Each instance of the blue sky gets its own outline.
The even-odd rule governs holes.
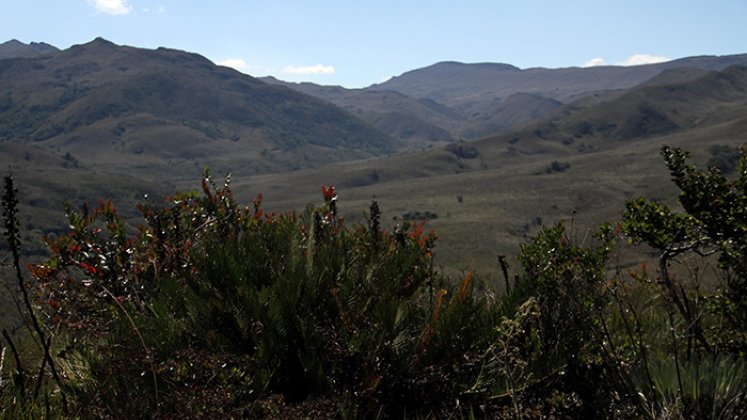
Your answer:
[[[196,52],[218,63],[228,64],[254,76],[273,75],[284,80],[362,87],[380,82],[409,70],[448,60],[467,62],[505,62],[524,68],[643,63],[703,54],[716,55],[747,53],[747,0],[633,0],[629,1],[471,0],[286,0],[0,0],[0,42],[15,38],[23,42],[44,41],[61,48],[87,42],[99,36],[119,44],[150,48],[162,46]]]

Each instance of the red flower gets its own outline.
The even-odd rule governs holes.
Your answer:
[[[256,212],[258,212],[260,208],[261,204],[263,200],[263,194],[261,193],[259,193],[252,201],[255,211]]]
[[[82,321],[78,321],[80,322],[77,322],[69,324],[69,327],[72,328],[81,330],[82,329],[86,329],[87,327],[87,325]]]
[[[47,303],[48,303],[49,306],[56,310],[60,308],[61,306],[59,302],[52,298],[50,298]]]
[[[336,193],[333,185],[328,188],[326,186],[322,186],[322,190],[323,196],[325,201],[330,201],[336,197]]]
[[[97,270],[95,267],[86,262],[81,262],[80,265],[80,267],[92,274],[96,274]]]

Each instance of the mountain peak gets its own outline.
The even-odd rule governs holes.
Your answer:
[[[116,44],[102,37],[96,37],[95,39],[83,45],[98,46],[117,46]]]
[[[9,58],[32,58],[46,53],[59,51],[55,46],[41,42],[31,42],[30,44],[26,44],[16,39],[12,39],[1,44],[0,45],[0,59]]]
[[[0,47],[16,47],[25,45],[27,45],[23,43],[16,39],[12,39],[10,40],[5,42],[1,44],[0,43]]]
[[[443,61],[434,64],[423,69],[450,68],[465,68],[480,69],[496,71],[519,71],[519,68],[510,64],[504,63],[481,62],[477,63],[466,63],[455,61]]]

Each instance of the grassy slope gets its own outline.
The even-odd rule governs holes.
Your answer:
[[[574,104],[563,109],[552,119],[517,133],[482,140],[471,144],[481,154],[475,159],[461,159],[443,149],[294,173],[253,177],[238,181],[238,192],[248,199],[251,194],[263,191],[269,204],[276,209],[301,208],[306,202],[319,202],[319,186],[333,184],[340,190],[341,207],[347,214],[362,215],[373,197],[377,199],[390,226],[400,222],[403,214],[412,211],[432,211],[440,217],[427,223],[443,237],[436,250],[438,259],[451,273],[473,269],[497,279],[496,254],[515,255],[521,243],[536,230],[538,224],[573,219],[581,238],[599,222],[617,220],[626,200],[641,195],[674,203],[674,191],[658,152],[663,144],[682,147],[692,152],[700,164],[709,158],[708,148],[714,144],[738,145],[744,143],[747,126],[745,93],[739,90],[747,80],[744,68],[733,68],[688,82],[642,87],[623,94],[610,95],[610,100],[601,104]],[[641,103],[673,119],[675,126],[663,131],[640,129],[634,138],[629,135],[647,116],[641,112]],[[588,121],[598,125],[622,122],[615,130],[593,131],[572,143],[562,141],[572,136],[579,121]],[[555,160],[569,163],[571,168],[561,173],[547,173],[546,168]],[[674,104],[679,108],[677,114],[671,111]],[[579,153],[581,142],[587,146]]]
[[[437,142],[453,141],[458,128],[462,125],[465,119],[462,115],[450,108],[427,99],[415,99],[394,91],[380,91],[365,89],[348,89],[337,86],[323,86],[310,83],[295,83],[283,82],[270,76],[260,79],[269,83],[279,84],[333,103],[371,124],[378,129],[396,138],[404,140],[410,147]]]

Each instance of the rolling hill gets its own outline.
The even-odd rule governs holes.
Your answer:
[[[323,86],[310,83],[294,83],[284,82],[272,77],[260,78],[268,83],[281,84],[290,88],[333,103],[369,123],[381,131],[406,142],[410,148],[426,145],[436,142],[452,142],[456,140],[456,133],[466,120],[461,114],[443,105],[428,99],[414,99],[398,92],[363,89],[348,89],[337,86]]]
[[[136,201],[197,187],[202,169],[208,165],[216,175],[231,170],[238,199],[244,202],[263,191],[269,210],[303,209],[308,202],[320,202],[319,186],[333,184],[339,188],[341,211],[352,221],[361,220],[372,198],[379,200],[388,228],[430,213],[428,225],[441,233],[437,259],[449,273],[472,269],[497,279],[496,253],[511,255],[542,224],[570,218],[582,234],[595,223],[616,218],[625,200],[641,194],[665,200],[672,197],[667,175],[656,152],[663,143],[684,146],[705,162],[713,145],[732,146],[744,143],[747,130],[746,67],[727,65],[744,61],[747,56],[698,57],[638,68],[553,69],[520,69],[506,65],[470,65],[446,63],[414,71],[381,85],[359,90],[257,79],[217,65],[195,54],[166,49],[149,50],[120,46],[100,40],[38,57],[0,59],[0,153],[3,167],[15,172],[21,188],[26,230],[32,234],[53,233],[62,225],[61,203],[112,197],[122,210],[133,209]],[[481,138],[465,143],[462,138]]]
[[[596,224],[617,219],[626,200],[642,195],[674,204],[675,193],[658,152],[663,144],[682,147],[692,152],[696,162],[707,164],[715,144],[731,148],[747,142],[747,67],[733,66],[721,71],[684,71],[691,76],[683,77],[680,71],[663,74],[657,81],[614,94],[571,102],[552,111],[539,121],[516,131],[461,145],[471,153],[460,153],[457,147],[435,148],[428,151],[292,173],[257,176],[237,183],[236,189],[246,196],[263,190],[268,205],[277,209],[301,208],[302,203],[318,201],[318,185],[337,185],[340,196],[340,208],[353,219],[365,212],[371,199],[379,200],[388,227],[403,223],[408,214],[431,212],[439,217],[427,221],[427,226],[436,230],[441,237],[435,252],[444,270],[456,276],[462,271],[477,269],[479,273],[497,280],[500,276],[496,262],[496,254],[515,255],[520,245],[543,224],[564,220],[573,224],[581,241]]]
[[[0,141],[37,145],[64,156],[68,153],[92,166],[169,178],[178,178],[206,165],[216,168],[230,168],[241,173],[256,173],[303,168],[353,158],[364,158],[391,152],[398,146],[395,140],[329,103],[281,86],[270,85],[225,67],[219,67],[199,55],[163,48],[148,50],[116,45],[100,38],[89,43],[75,46],[61,52],[37,57],[0,60]]]

